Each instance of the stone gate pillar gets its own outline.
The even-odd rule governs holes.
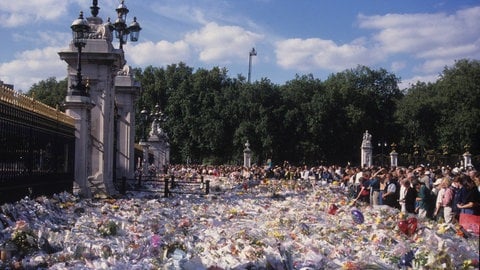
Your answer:
[[[465,153],[463,155],[463,159],[464,169],[468,169],[468,168],[472,167],[472,156],[470,152],[469,151],[470,146],[469,145],[465,145],[464,147],[465,149]]]
[[[132,75],[126,72],[130,70],[130,68],[126,69],[119,72],[115,78],[115,84],[114,82],[116,96],[117,118],[117,128],[116,132],[118,133],[117,140],[117,153],[116,157],[117,161],[116,172],[117,178],[125,177],[128,179],[134,179],[135,162],[134,157],[134,147],[135,127],[136,123],[135,118],[135,102],[141,88],[139,83],[135,81]]]
[[[364,167],[370,167],[372,164],[372,149],[371,138],[371,134],[368,133],[367,129],[363,135],[363,138],[361,146],[361,166]]]
[[[90,125],[91,127],[91,109],[95,106],[91,101],[90,97],[68,95],[65,100],[66,114],[75,119],[75,147],[74,186],[73,194],[82,194],[88,197],[92,196],[91,191],[88,187],[87,179],[91,172],[91,160],[90,156],[91,148]]]
[[[98,9],[96,0],[91,8],[92,16],[87,18],[88,30],[86,42],[81,55],[81,74],[88,88],[88,93],[84,96],[76,96],[72,91],[68,92],[66,99],[66,113],[77,119],[76,130],[77,135],[76,147],[75,182],[82,193],[86,196],[104,195],[106,196],[118,193],[114,185],[117,177],[133,177],[134,173],[133,156],[134,134],[133,130],[135,114],[133,107],[135,92],[139,87],[129,75],[129,68],[126,64],[123,48],[115,49],[112,44],[113,38],[110,24],[97,17]],[[68,49],[59,52],[60,58],[68,64],[67,69],[69,85],[73,85],[76,77],[78,60],[78,52],[72,41]],[[127,77],[117,79],[117,75]]]
[[[245,144],[245,148],[243,152],[244,152],[244,162],[243,166],[249,168],[251,167],[251,156],[252,152],[250,148],[249,147],[250,145],[247,139],[247,142]]]
[[[150,146],[150,149],[153,154],[154,159],[153,164],[158,172],[163,172],[165,168],[169,164],[169,160],[170,148],[168,135],[160,126],[160,119],[155,119],[152,123],[151,130],[147,141]]]
[[[392,143],[391,148],[392,146],[392,151],[390,153],[390,166],[393,167],[397,167],[398,165],[398,153],[396,151],[396,144],[394,143]]]

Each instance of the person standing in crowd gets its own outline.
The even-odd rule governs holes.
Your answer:
[[[469,173],[469,175],[473,180],[476,185],[479,192],[480,192],[480,172],[475,170],[471,170]]]
[[[461,178],[462,186],[462,190],[458,193],[460,193],[460,201],[457,205],[460,211],[460,214],[465,213],[465,214],[480,215],[480,194],[477,187],[472,179],[467,175],[462,175]]]
[[[304,165],[304,168],[302,172],[301,173],[301,178],[305,181],[309,181],[309,178],[311,174],[311,171],[309,170],[307,165]]]
[[[405,178],[407,179],[402,180],[402,185],[400,191],[399,199],[399,203],[401,207],[401,212],[415,214],[415,210],[416,202],[417,192],[414,187],[412,187],[411,183],[410,178]]]
[[[440,185],[445,177],[442,175],[440,171],[436,173],[435,172],[433,179],[434,181],[432,185],[432,190],[431,190],[433,194],[438,195],[439,192],[441,188]]]
[[[285,171],[284,178],[288,181],[293,180],[295,176],[295,172],[293,167],[292,166],[288,166],[288,167]]]
[[[296,167],[298,168],[295,168],[294,175],[293,179],[296,180],[300,180],[302,177],[302,171],[300,167]]]
[[[417,171],[419,175],[418,177],[419,181],[423,183],[430,191],[431,189],[430,172],[430,171],[425,168],[424,165],[421,165],[418,169],[417,167]]]
[[[406,191],[405,194],[405,210],[408,212],[406,213],[415,214],[415,209],[417,197],[417,190],[412,186],[412,182],[407,178],[404,183]]]
[[[406,200],[405,200],[407,193],[409,187],[410,189],[410,181],[407,179],[402,179],[401,181],[400,179],[400,184],[399,201],[400,211],[403,213],[407,213],[406,206]]]
[[[356,167],[355,169],[355,173],[353,178],[355,187],[359,187],[361,183],[360,182],[363,175],[363,172],[360,167]]]
[[[370,189],[369,187],[371,179],[370,180],[371,174],[372,173],[368,170],[366,170],[362,173],[362,177],[360,179],[360,184],[357,197],[358,198],[355,199],[368,204],[370,203]]]
[[[382,194],[382,198],[383,204],[387,205],[391,207],[397,207],[398,199],[397,194],[397,184],[394,178],[393,177],[392,173],[387,173],[385,178],[386,186],[384,193]]]
[[[454,216],[455,221],[458,221],[459,219],[460,210],[457,205],[461,202],[462,194],[464,191],[462,183],[461,175],[456,175],[453,179],[452,187],[453,186],[455,190],[453,201],[452,204],[452,209]]]
[[[455,187],[453,182],[450,181],[450,177],[446,176],[447,177],[443,178],[448,180],[448,185],[446,189],[442,199],[443,215],[445,223],[450,224],[454,223],[455,214],[453,206],[453,203],[456,191],[457,188]]]
[[[437,194],[433,216],[437,221],[444,220],[445,220],[444,209],[443,199],[445,196],[447,190],[450,185],[450,181],[449,179],[445,177],[446,178],[441,178],[437,179],[434,185],[438,191]]]
[[[326,183],[331,183],[333,181],[333,177],[328,168],[327,167],[323,167],[323,171],[321,176],[322,180],[328,182]]]
[[[381,169],[374,173],[369,183],[369,187],[371,195],[370,201],[372,206],[373,205],[381,205],[380,194],[380,185],[384,180],[384,175],[380,174],[385,171],[382,167]]]
[[[414,186],[417,192],[416,203],[417,201],[416,210],[417,214],[419,218],[424,219],[427,217],[428,211],[430,207],[430,191],[423,182],[418,181],[420,180],[415,179],[413,182],[413,186]]]

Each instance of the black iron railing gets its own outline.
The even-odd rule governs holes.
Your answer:
[[[59,111],[39,102],[1,86],[0,91],[0,202],[6,202],[16,200],[25,196],[50,195],[57,192],[72,190],[74,174],[75,128],[73,119]]]

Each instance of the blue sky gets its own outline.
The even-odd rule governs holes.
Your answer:
[[[249,52],[253,46],[258,54],[252,58],[251,81],[269,78],[274,83],[283,84],[299,75],[310,74],[321,80],[326,80],[330,74],[363,65],[376,69],[383,68],[401,78],[402,89],[417,81],[430,82],[435,81],[446,66],[452,66],[456,60],[464,58],[480,59],[480,0],[389,0],[205,0],[126,0],[125,4],[130,10],[126,21],[130,23],[135,15],[142,28],[139,42],[129,43],[124,47],[129,65],[142,68],[149,66],[162,67],[182,61],[191,67],[210,69],[215,66],[228,69],[230,77],[248,76]],[[0,5],[0,80],[15,85],[16,90],[28,91],[32,84],[50,77],[55,77],[60,80],[66,77],[66,64],[61,61],[57,53],[67,48],[71,38],[70,25],[78,16],[79,11],[83,10],[86,16],[90,16],[91,0],[21,0],[11,1],[1,0]],[[100,16],[106,23],[107,17],[115,18],[115,8],[120,4],[119,0],[99,0]],[[114,46],[118,48],[118,42],[114,41]]]

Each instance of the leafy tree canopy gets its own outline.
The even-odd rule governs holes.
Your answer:
[[[142,91],[136,105],[137,124],[140,110],[146,109],[151,112],[157,104],[169,118],[162,126],[169,134],[171,141],[171,163],[183,163],[187,160],[197,163],[242,164],[244,143],[248,140],[256,162],[263,163],[269,158],[280,164],[285,160],[299,164],[342,163],[359,164],[361,134],[368,129],[373,135],[373,144],[394,143],[398,145],[397,149],[411,156],[413,144],[418,145],[422,151],[441,151],[447,147],[452,152],[461,153],[468,144],[472,153],[480,153],[480,61],[463,59],[456,62],[454,66],[445,68],[438,81],[431,83],[418,82],[402,92],[398,89],[399,78],[384,69],[375,70],[365,66],[359,66],[330,75],[324,82],[311,75],[299,75],[282,85],[276,85],[266,78],[249,84],[241,74],[234,78],[228,77],[226,68],[195,69],[181,62],[163,67],[149,67],[134,70],[135,78],[142,84]],[[28,94],[53,107],[62,104],[67,90],[67,79],[57,82],[54,77],[33,85]],[[136,126],[137,142],[141,135],[141,127]]]

